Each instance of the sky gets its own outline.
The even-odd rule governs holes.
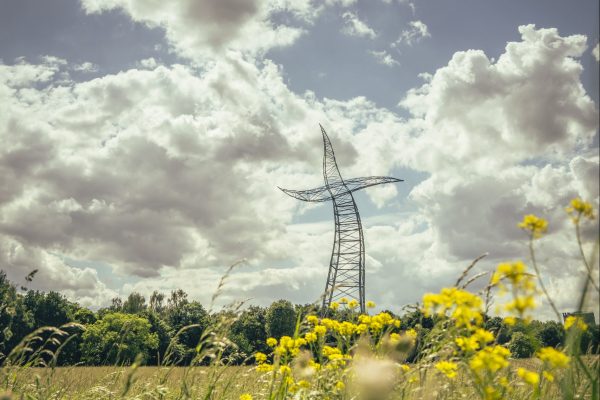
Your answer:
[[[367,189],[355,196],[363,222],[366,247],[366,298],[395,313],[455,281],[476,256],[487,254],[471,273],[491,272],[499,262],[521,260],[529,263],[526,234],[516,226],[525,214],[533,213],[550,221],[547,234],[535,243],[545,285],[562,312],[575,308],[584,270],[565,206],[578,195],[599,208],[598,100],[598,2],[594,0],[568,1],[300,0],[181,0],[173,3],[150,0],[3,0],[0,4],[0,267],[19,285],[32,269],[40,269],[30,288],[57,291],[94,310],[134,291],[144,294],[180,288],[207,306],[227,267],[243,259],[227,278],[218,305],[242,299],[262,307],[282,297],[300,305],[317,301],[325,286],[333,233],[332,205],[301,203],[276,188],[305,189],[322,185],[322,142],[319,123],[328,131],[344,178],[386,174],[405,181]],[[591,252],[598,230],[598,219],[584,223],[582,234],[586,251]],[[547,303],[540,299],[536,319],[553,318]],[[482,289],[489,274],[474,282],[472,290]]]

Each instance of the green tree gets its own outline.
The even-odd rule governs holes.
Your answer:
[[[29,290],[24,298],[24,303],[32,315],[34,324],[33,329],[45,326],[59,327],[64,324],[71,321],[71,315],[77,306],[71,303],[62,295],[57,292],[51,291],[47,293]]]
[[[153,311],[159,314],[160,314],[164,311],[164,306],[163,302],[165,298],[165,295],[155,290],[152,294],[149,301],[149,308]]]
[[[108,313],[87,328],[83,335],[83,341],[81,345],[82,361],[89,365],[107,365],[122,364],[127,365],[132,363],[139,353],[145,360],[149,359],[150,353],[158,348],[158,334],[150,332],[151,324],[147,319],[134,314]]]
[[[172,305],[168,311],[167,316],[167,321],[172,330],[173,335],[177,335],[177,342],[182,345],[185,355],[181,361],[183,363],[188,362],[191,358],[195,349],[198,344],[202,333],[207,327],[209,320],[208,314],[202,305],[196,301],[188,302],[186,300],[172,303]],[[197,324],[199,327],[188,328],[179,333],[183,328]]]
[[[266,326],[267,334],[271,337],[279,338],[284,335],[291,336],[294,334],[296,323],[296,313],[292,304],[286,300],[279,300],[271,304],[266,313]]]
[[[181,289],[177,289],[172,291],[169,299],[168,300],[168,307],[172,309],[180,308],[182,306],[187,303],[188,303],[187,297],[188,297],[187,293]]]
[[[516,358],[527,358],[532,356],[539,346],[536,345],[536,341],[533,337],[522,332],[517,331],[513,333],[511,340],[508,345],[508,349],[510,350],[512,356]]]
[[[132,292],[125,301],[122,306],[122,312],[132,314],[137,314],[141,313],[146,310],[146,305],[144,296],[137,292]]]
[[[155,351],[151,351],[148,359],[147,360],[147,364],[152,365],[158,365],[163,362],[167,349],[170,343],[172,332],[167,322],[162,319],[159,314],[149,309],[140,315],[149,320],[150,326],[150,332],[157,335],[158,345]]]
[[[231,329],[232,335],[231,339],[238,345],[240,351],[248,355],[258,351],[263,352],[267,352],[268,348],[266,344],[267,335],[265,327],[266,323],[266,310],[257,306],[252,306],[242,312],[233,324]]]
[[[543,346],[550,346],[555,348],[564,344],[565,332],[563,326],[559,323],[555,321],[546,321],[543,325],[538,335],[541,342]]]
[[[31,313],[27,309],[24,304],[22,296],[17,293],[16,288],[7,278],[5,272],[0,269],[0,363],[5,356],[32,330],[33,324]]]
[[[424,328],[429,329],[433,327],[434,323],[433,318],[429,316],[425,316],[423,312],[419,309],[417,309],[412,311],[408,312],[401,318],[402,322],[402,329],[409,329],[417,327],[419,325]]]
[[[72,315],[72,321],[79,323],[83,325],[90,325],[96,322],[97,318],[93,311],[89,309],[85,308],[78,308]]]
[[[489,330],[495,334],[497,343],[500,344],[504,344],[509,342],[511,338],[511,332],[510,327],[506,325],[501,317],[494,317],[486,319],[485,324],[485,329]]]

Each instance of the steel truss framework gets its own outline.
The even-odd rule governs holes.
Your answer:
[[[305,190],[298,190],[280,189],[290,196],[303,201],[312,202],[319,202],[332,201],[334,213],[335,231],[333,247],[323,301],[323,310],[327,310],[331,303],[344,297],[358,300],[361,312],[365,312],[365,250],[362,225],[358,209],[352,193],[371,186],[403,181],[397,178],[377,176],[355,178],[344,180],[339,171],[332,145],[324,129],[320,125],[324,144],[323,173],[325,185],[317,188]]]

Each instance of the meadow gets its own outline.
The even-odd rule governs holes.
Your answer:
[[[21,392],[26,393],[31,398],[73,398],[77,399],[154,398],[172,399],[183,398],[203,398],[208,389],[209,375],[213,372],[211,367],[202,366],[196,367],[153,367],[148,366],[130,367],[97,367],[73,366],[72,367],[34,368],[19,370]],[[230,366],[223,371],[213,392],[213,397],[236,399],[246,393],[260,393],[265,383],[265,375],[257,371],[254,366]],[[445,381],[431,372],[423,384],[414,386],[408,398],[436,398],[441,392],[449,389]],[[536,359],[511,360],[511,367],[514,372],[521,368],[532,369],[538,367]],[[400,391],[391,395],[401,396]],[[592,363],[591,357],[587,362]]]
[[[292,314],[279,304],[270,311],[269,335],[260,346],[262,351],[242,352],[243,341],[235,342],[235,326],[244,315],[237,304],[220,313],[199,331],[197,324],[183,326],[170,339],[157,367],[143,366],[151,358],[141,350],[157,348],[158,338],[141,319],[133,314],[110,313],[86,327],[72,323],[59,327],[41,327],[24,338],[1,359],[0,390],[6,391],[0,399],[240,399],[352,399],[373,400],[396,399],[599,399],[600,366],[597,327],[581,315],[591,294],[598,291],[597,272],[598,240],[590,256],[585,254],[580,237],[580,225],[596,218],[591,205],[575,198],[566,210],[571,218],[585,273],[581,277],[578,311],[567,317],[560,328],[564,335],[553,345],[534,343],[527,334],[538,324],[532,317],[541,299],[549,303],[559,321],[562,317],[545,289],[535,251],[536,241],[546,232],[548,221],[529,214],[517,225],[528,234],[530,262],[515,261],[499,263],[482,290],[470,291],[471,284],[485,275],[470,275],[476,260],[464,271],[453,287],[442,288],[438,293],[425,293],[411,317],[398,317],[388,312],[358,313],[356,300],[342,299],[326,311],[308,307],[302,313]],[[82,336],[85,360],[93,363],[97,356],[115,364],[98,367],[60,366],[61,353]],[[198,330],[193,348],[181,352],[181,341],[193,329]],[[276,334],[280,322],[292,315],[296,316],[291,331]],[[103,353],[92,345],[110,336],[113,340]],[[515,329],[509,341],[501,339],[506,326]],[[492,302],[502,317],[489,317]],[[372,310],[376,304],[368,301],[367,307]]]

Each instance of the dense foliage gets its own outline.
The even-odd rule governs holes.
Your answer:
[[[62,365],[69,364],[100,365],[131,364],[140,353],[144,363],[148,365],[159,365],[171,343],[171,352],[178,364],[188,365],[206,327],[221,318],[226,311],[209,314],[199,302],[188,300],[187,294],[181,290],[173,291],[169,297],[157,292],[153,293],[148,304],[142,295],[134,292],[126,299],[113,299],[111,306],[94,312],[68,300],[56,291],[46,293],[30,290],[23,294],[18,293],[18,288],[7,280],[5,273],[0,271],[0,351],[4,357],[32,331],[45,326],[59,327],[69,323],[78,323],[84,327],[80,331],[71,328],[71,332],[78,333],[63,349],[58,362]],[[241,363],[248,356],[256,352],[264,352],[268,349],[265,343],[268,337],[292,336],[295,330],[298,313],[306,313],[308,306],[293,305],[288,301],[280,300],[267,307],[251,306],[241,312],[232,324],[229,339],[238,347],[237,362]],[[514,357],[529,357],[541,347],[559,347],[564,344],[565,332],[563,325],[554,321],[508,324],[498,317],[491,318],[485,317],[485,326],[497,335],[499,343],[507,343]],[[421,330],[433,327],[434,319],[427,317],[418,309],[406,313],[401,317],[403,329],[412,329],[418,326]],[[582,343],[586,346],[597,350],[600,337],[599,327],[595,326],[586,331]],[[356,319],[357,313],[347,309],[330,311],[332,318],[348,321]]]

